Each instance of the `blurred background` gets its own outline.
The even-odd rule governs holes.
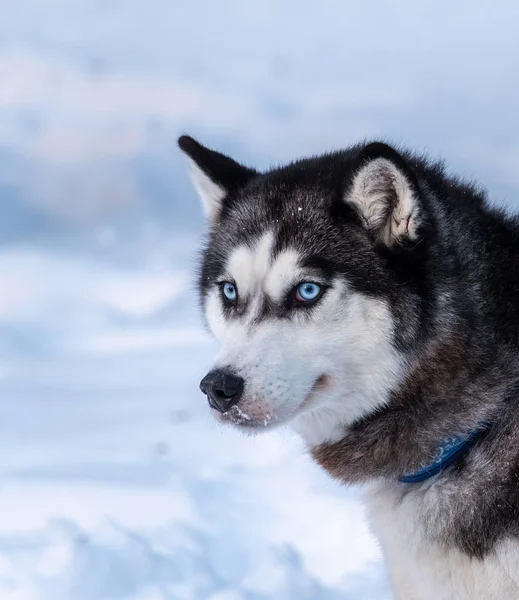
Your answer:
[[[452,171],[484,183],[497,203],[513,207],[519,201],[518,3],[485,1],[386,2],[235,0],[4,0],[0,5],[0,594],[1,600],[388,600],[390,596],[376,545],[367,530],[358,492],[338,487],[312,464],[299,441],[286,431],[249,439],[213,424],[198,386],[215,349],[201,327],[193,281],[197,244],[204,227],[200,206],[186,174],[186,162],[175,145],[182,132],[258,168],[348,145],[365,138],[382,138],[446,159]]]

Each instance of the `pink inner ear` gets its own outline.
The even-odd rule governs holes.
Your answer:
[[[365,164],[356,175],[346,200],[356,208],[368,228],[378,240],[388,245],[397,244],[406,236],[412,239],[417,230],[419,213],[417,201],[413,186],[403,172],[391,161],[385,158],[377,158]]]
[[[191,178],[194,186],[202,202],[205,215],[211,219],[215,219],[221,209],[222,203],[227,193],[222,187],[210,179],[206,173],[198,167],[196,163],[191,160]]]

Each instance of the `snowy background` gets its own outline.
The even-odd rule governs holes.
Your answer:
[[[203,220],[174,140],[184,131],[257,167],[379,136],[445,157],[454,170],[484,182],[498,202],[513,205],[519,198],[519,82],[518,3],[473,1],[397,2],[192,0],[3,0],[0,7],[0,600],[386,600],[390,597],[375,543],[368,533],[357,491],[340,488],[312,464],[298,440],[286,431],[250,439],[212,423],[197,384],[215,352],[198,319],[192,271]]]

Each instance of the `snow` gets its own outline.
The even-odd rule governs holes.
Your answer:
[[[0,452],[2,456],[0,506],[0,597],[4,600],[266,600],[384,599],[389,597],[375,542],[368,532],[358,493],[333,483],[312,463],[300,441],[285,430],[250,438],[212,421],[197,383],[210,363],[215,347],[201,327],[185,261],[173,257],[170,269],[124,265],[107,260],[27,247],[10,247],[0,252],[0,281],[5,293],[0,314],[0,334],[14,326],[24,343],[6,335],[0,350]],[[181,317],[175,314],[178,303],[187,308]]]

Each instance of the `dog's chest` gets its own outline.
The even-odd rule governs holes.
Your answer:
[[[439,536],[442,527],[441,516],[435,514],[434,500],[423,501],[423,496],[411,494],[402,495],[400,485],[378,484],[367,491],[367,502],[371,526],[381,545],[394,591],[396,600],[519,600],[519,543],[512,539],[500,543],[482,560],[470,557],[454,547],[447,549],[434,541],[435,532]]]

